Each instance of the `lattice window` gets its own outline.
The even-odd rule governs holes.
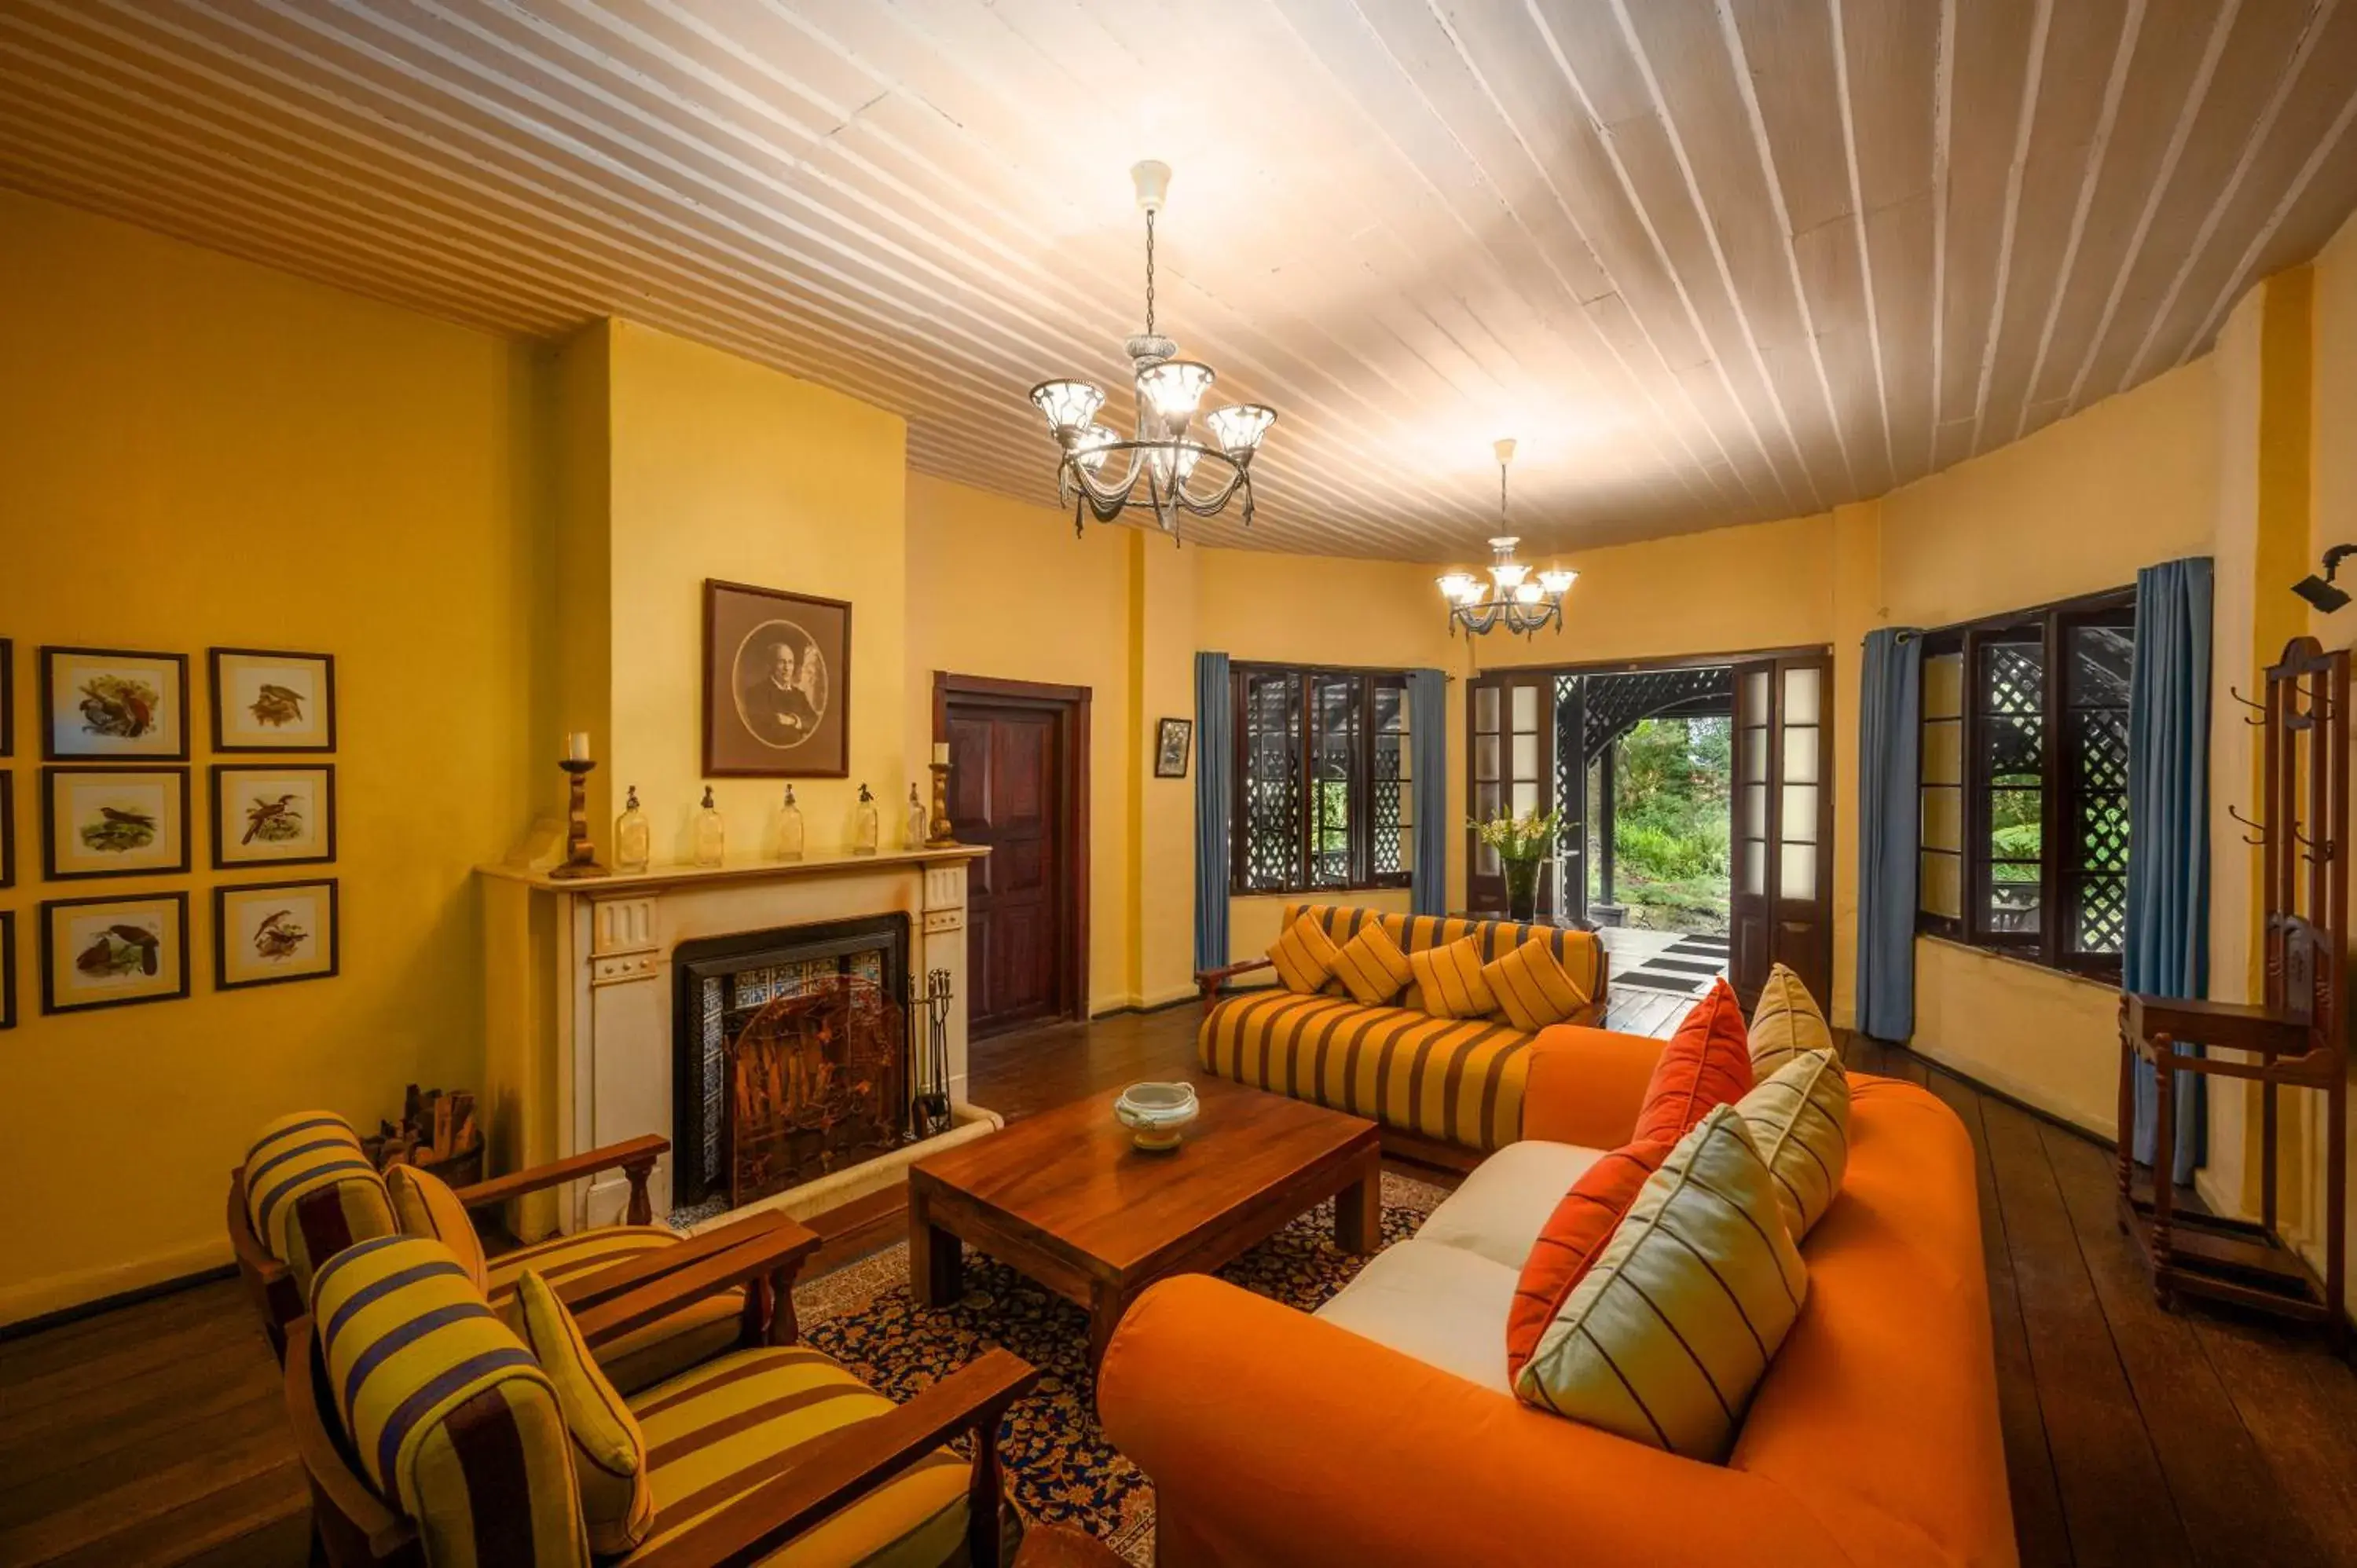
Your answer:
[[[1405,677],[1398,672],[1242,666],[1235,672],[1237,785],[1232,824],[1232,889],[1238,894],[1320,891],[1405,885],[1409,864],[1410,814]]]
[[[1368,871],[1371,877],[1394,877],[1406,875],[1412,865],[1412,802],[1409,797],[1411,762],[1407,748],[1408,705],[1405,687],[1379,685],[1372,691],[1372,745],[1369,810]]]
[[[1302,740],[1301,675],[1289,671],[1245,674],[1238,726],[1245,755],[1239,774],[1243,793],[1243,887],[1249,891],[1282,891],[1303,886],[1301,857]]]
[[[2063,630],[2068,650],[2065,702],[2070,745],[2068,797],[2072,807],[2072,830],[2066,848],[2067,897],[2072,913],[2071,947],[2078,954],[2117,956],[2124,946],[2129,839],[2127,795],[2130,672],[2134,655],[2133,626],[2071,625]]]

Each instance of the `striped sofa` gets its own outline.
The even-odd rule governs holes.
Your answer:
[[[1396,1005],[1370,1007],[1358,1004],[1335,983],[1316,995],[1267,987],[1220,995],[1217,989],[1238,975],[1267,967],[1264,960],[1200,975],[1208,1006],[1198,1035],[1201,1067],[1233,1080],[1372,1119],[1381,1125],[1387,1148],[1416,1158],[1461,1167],[1521,1137],[1534,1037],[1495,1015],[1474,1020],[1434,1018],[1422,1011],[1416,986],[1411,985]],[[1386,913],[1351,907],[1288,904],[1282,914],[1285,928],[1308,913],[1340,944],[1369,922],[1380,922],[1410,954],[1472,936],[1492,960],[1535,937],[1545,941],[1591,1001],[1569,1024],[1599,1025],[1608,997],[1607,955],[1594,934],[1540,925]]]

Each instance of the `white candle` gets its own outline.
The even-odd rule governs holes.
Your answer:
[[[590,759],[589,735],[586,732],[574,732],[567,736],[567,758],[573,761],[587,761]]]
[[[932,750],[932,759],[935,764],[946,766],[950,761],[950,746],[945,741],[934,744]]]

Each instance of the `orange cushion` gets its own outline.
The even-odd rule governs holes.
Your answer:
[[[1646,1181],[1669,1155],[1674,1145],[1662,1143],[1634,1143],[1607,1155],[1584,1172],[1550,1216],[1524,1262],[1510,1313],[1507,1333],[1509,1379],[1516,1378],[1568,1296],[1602,1251]]]
[[[1330,976],[1340,950],[1314,916],[1306,914],[1297,918],[1266,951],[1285,988],[1301,993],[1318,993]]]
[[[1334,974],[1357,1002],[1369,1006],[1389,1004],[1413,978],[1409,960],[1381,924],[1372,920],[1342,946],[1333,966]]]
[[[1738,1002],[1724,976],[1719,977],[1705,998],[1692,1008],[1656,1063],[1631,1141],[1676,1144],[1717,1104],[1736,1102],[1752,1088],[1752,1079],[1745,1024]]]
[[[1590,998],[1557,960],[1545,939],[1534,937],[1482,968],[1482,975],[1511,1025],[1529,1034],[1572,1017]]]
[[[1477,1017],[1496,1011],[1499,1004],[1482,974],[1484,958],[1480,943],[1469,935],[1442,946],[1411,952],[1407,958],[1424,1012],[1439,1019]]]

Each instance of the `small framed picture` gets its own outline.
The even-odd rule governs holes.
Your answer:
[[[49,760],[97,759],[188,761],[188,660],[185,655],[63,647],[42,648],[40,691],[45,757]]]
[[[1189,719],[1165,717],[1158,721],[1155,776],[1159,779],[1184,779],[1188,771],[1193,721]]]
[[[852,605],[845,602],[707,579],[705,585],[704,711],[704,774],[707,777],[847,778]]]
[[[187,997],[189,992],[186,949],[188,894],[179,892],[125,897],[97,897],[44,901],[40,907],[42,926],[41,996],[44,1014],[59,1014]]]
[[[213,647],[209,651],[213,750],[222,753],[334,751],[336,744],[335,667],[332,655]]]
[[[0,638],[0,759],[14,756],[15,734],[13,640]]]
[[[229,869],[243,865],[317,864],[334,861],[336,827],[334,766],[327,764],[274,767],[215,764],[210,770],[214,869]]]
[[[14,1028],[16,1023],[16,936],[15,913],[0,909],[0,1029]]]
[[[54,767],[43,768],[43,870],[46,879],[59,881],[112,876],[185,873],[190,869],[188,768],[178,767],[131,768]]]
[[[215,929],[216,988],[227,990],[332,977],[339,972],[339,888],[335,878],[215,887]]]

